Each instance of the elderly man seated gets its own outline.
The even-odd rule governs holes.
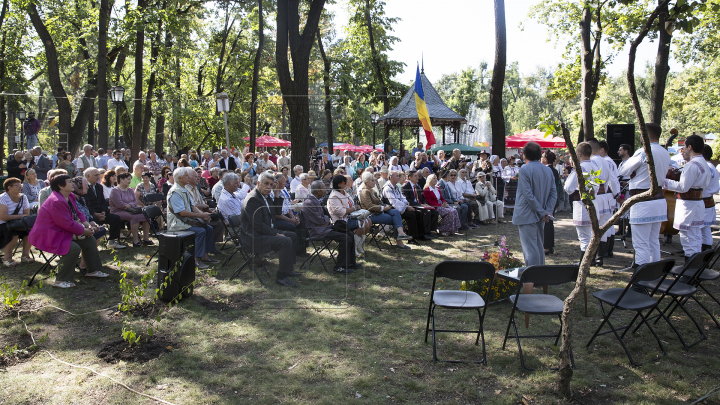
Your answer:
[[[220,222],[219,216],[210,207],[202,196],[198,184],[199,177],[196,171],[192,170],[191,172],[188,172],[188,183],[185,187],[187,190],[191,200],[192,205],[197,208],[202,212],[210,213],[212,218],[209,224],[213,229],[213,234],[215,243],[222,243],[224,239],[224,231],[223,226]]]
[[[183,167],[175,169],[173,173],[175,184],[170,188],[167,198],[168,204],[167,213],[168,225],[167,227],[168,231],[190,231],[196,233],[194,251],[196,264],[198,268],[204,269],[208,267],[207,263],[218,263],[218,261],[210,258],[207,253],[216,252],[213,236],[213,228],[207,224],[211,220],[210,213],[204,213],[192,205],[190,195],[185,187],[189,182],[189,176],[195,173],[191,167]]]
[[[382,197],[387,200],[391,206],[400,212],[402,218],[406,220],[408,232],[416,241],[424,241],[432,239],[426,238],[424,232],[420,234],[420,226],[423,220],[423,213],[411,206],[404,195],[398,187],[399,177],[399,172],[395,170],[391,170],[387,181],[382,190]]]
[[[487,181],[486,174],[480,171],[477,176],[478,180],[475,187],[476,194],[479,196],[478,200],[485,199],[485,217],[480,220],[489,220],[491,223],[495,218],[495,210],[497,210],[497,222],[502,223],[504,222],[504,205],[503,201],[497,198],[497,192],[490,181]]]
[[[224,187],[217,204],[218,204],[218,209],[225,219],[227,225],[228,218],[232,216],[240,216],[242,212],[242,204],[247,193],[238,192],[240,181],[239,177],[237,174],[229,172],[223,176],[223,183]],[[232,229],[232,234],[239,235],[242,229]]]
[[[320,200],[324,197],[326,192],[324,183],[321,181],[315,181],[310,186],[310,195],[305,201],[303,209],[304,220],[310,237],[314,240],[330,239],[339,242],[338,254],[335,268],[334,269],[335,273],[349,274],[362,266],[356,263],[355,253],[355,243],[353,235],[346,227],[344,232],[339,232],[333,229],[330,222],[330,218],[325,215]]]
[[[278,230],[275,224],[275,216],[270,206],[269,196],[275,182],[273,175],[268,172],[263,172],[258,177],[257,186],[248,195],[243,202],[241,218],[242,230],[241,238],[243,246],[256,254],[264,254],[273,251],[279,252],[279,266],[276,278],[277,283],[284,286],[296,287],[299,286],[288,277],[301,276],[293,268],[296,258],[296,253],[298,241],[296,234],[291,232]]]

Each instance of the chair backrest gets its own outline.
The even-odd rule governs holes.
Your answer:
[[[685,272],[691,269],[696,270],[691,278],[690,283],[691,285],[695,278],[699,277],[708,265],[715,254],[715,249],[707,249],[707,250],[697,253],[690,257],[686,262],[679,274],[679,276],[683,276]]]
[[[495,268],[491,263],[478,261],[443,261],[436,266],[435,271],[435,278],[442,278],[463,281],[487,280],[493,278],[495,274]]]
[[[233,216],[229,216],[227,219],[229,226],[229,227],[233,227],[233,228],[242,226],[241,225],[241,220],[239,215],[231,215]]]
[[[629,286],[635,282],[644,281],[653,281],[664,277],[668,274],[675,264],[675,259],[665,259],[660,261],[640,265],[635,271],[629,283]]]
[[[557,285],[576,281],[579,271],[579,266],[575,265],[538,265],[536,266],[530,266],[523,271],[519,284],[521,288],[523,283],[533,283],[537,285]]]
[[[145,203],[148,204],[159,201],[163,201],[165,199],[165,195],[161,193],[151,193],[145,195]]]
[[[159,217],[162,216],[162,210],[158,207],[154,205],[148,205],[142,208],[142,210],[144,215],[147,219],[154,219]]]

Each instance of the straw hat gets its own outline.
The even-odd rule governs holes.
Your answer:
[[[311,179],[313,178],[317,178],[316,172],[312,170],[310,170],[309,172],[308,170],[308,175]]]

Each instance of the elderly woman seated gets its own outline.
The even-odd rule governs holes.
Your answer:
[[[375,178],[373,173],[365,172],[362,177],[364,186],[360,194],[360,203],[362,208],[371,212],[370,218],[373,224],[384,224],[393,226],[397,247],[401,249],[411,249],[401,241],[413,239],[404,232],[401,215],[399,211],[395,209],[390,205],[383,204],[375,190]]]
[[[45,181],[38,180],[36,172],[34,169],[28,169],[25,174],[25,180],[22,184],[22,192],[27,198],[29,202],[31,209],[39,204],[39,194],[42,189],[46,187]]]
[[[145,245],[153,245],[153,242],[149,240],[149,225],[142,214],[134,192],[130,185],[132,175],[129,173],[124,173],[117,176],[118,182],[117,187],[111,190],[109,202],[110,212],[119,216],[122,220],[129,221],[131,226],[131,231],[133,235],[133,247],[139,247]],[[138,232],[140,223],[142,223],[143,229],[143,239],[140,243]]]
[[[40,250],[60,256],[60,260],[57,266],[57,276],[53,287],[66,288],[74,287],[75,264],[81,252],[86,263],[88,271],[84,277],[108,277],[107,273],[100,272],[101,262],[97,248],[97,242],[93,236],[97,231],[88,221],[76,205],[76,199],[73,194],[74,186],[69,175],[61,174],[52,178],[50,182],[52,193],[40,208],[35,224],[29,235],[29,242]]]
[[[19,237],[23,237],[23,250],[21,258],[21,262],[33,262],[34,260],[29,256],[30,248],[30,243],[27,237],[28,233],[26,231],[14,230],[8,227],[8,222],[20,219],[29,214],[29,207],[28,198],[21,193],[21,182],[18,178],[11,177],[4,181],[3,186],[6,192],[0,195],[0,238],[3,244],[4,252],[3,264],[8,268],[20,264],[12,259],[14,249],[17,243]]]

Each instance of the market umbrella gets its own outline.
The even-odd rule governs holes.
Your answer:
[[[443,150],[446,154],[452,154],[454,149],[460,149],[461,154],[468,155],[477,155],[483,151],[483,149],[457,143],[451,143],[453,144],[441,145],[437,144],[433,146],[431,150],[433,153],[437,153],[438,151]]]
[[[267,135],[256,138],[255,147],[291,147],[291,142]],[[250,139],[249,137],[245,137],[244,140],[249,141]]]
[[[533,129],[528,131],[511,136],[506,138],[506,148],[522,148],[529,142],[536,142],[543,148],[565,148],[566,144],[563,138],[550,136],[545,139],[545,133],[537,129]]]

